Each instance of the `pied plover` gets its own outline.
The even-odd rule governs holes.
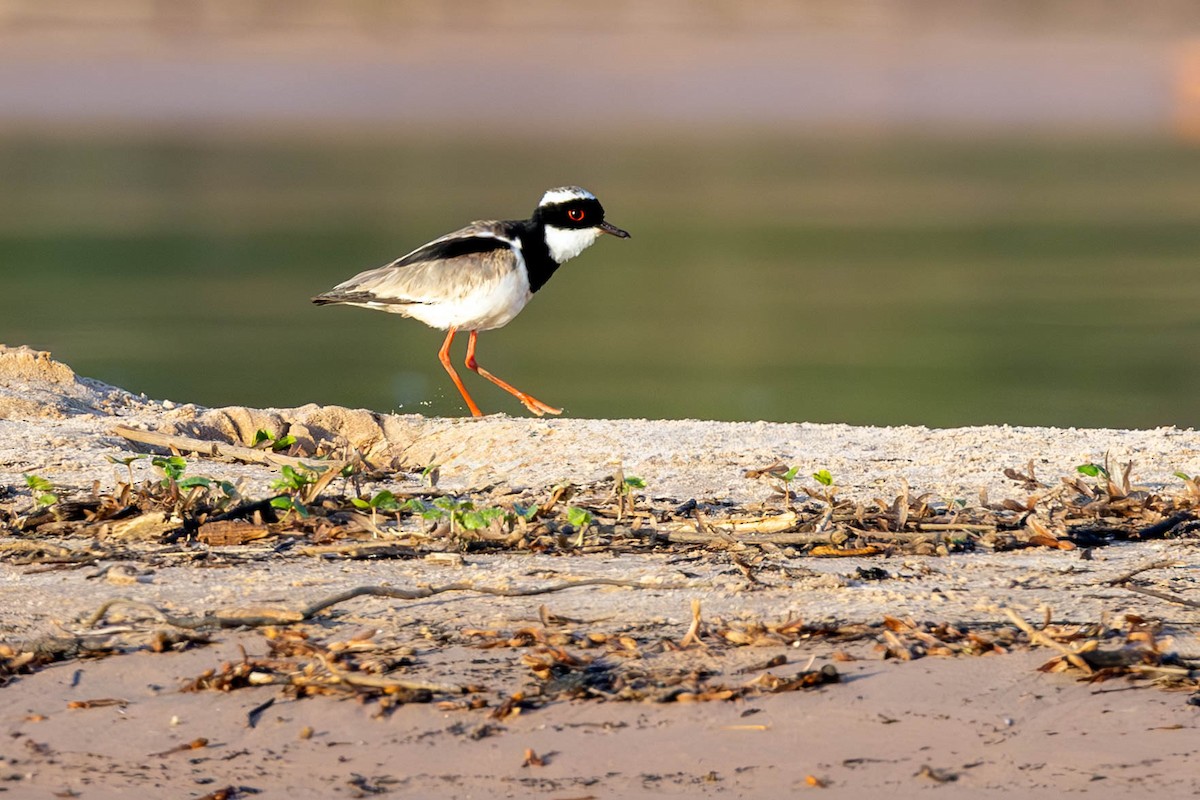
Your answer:
[[[603,232],[627,239],[630,234],[606,221],[603,207],[594,195],[576,185],[547,190],[529,220],[479,221],[423,245],[390,264],[361,273],[312,299],[313,304],[345,304],[400,314],[448,332],[438,356],[474,416],[483,416],[450,362],[449,349],[458,330],[469,330],[465,365],[519,399],[534,415],[558,414],[562,411],[535,399],[481,368],[475,358],[477,332],[502,327],[512,320],[561,265],[589,247]]]

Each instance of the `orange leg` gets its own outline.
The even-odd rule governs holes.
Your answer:
[[[484,416],[468,393],[460,378],[454,369],[450,361],[449,354],[450,346],[458,329],[451,327],[438,355],[440,361],[465,400],[473,416],[479,417]],[[471,342],[473,345],[475,332],[471,331]]]
[[[561,409],[552,407],[519,390],[502,380],[496,377],[478,365],[475,355],[477,331],[472,330],[470,333],[465,364],[470,369],[516,397],[533,413],[539,416],[548,413],[554,415],[561,414]]]

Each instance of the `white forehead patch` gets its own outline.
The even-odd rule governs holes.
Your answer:
[[[575,200],[596,200],[595,196],[587,190],[577,186],[567,186],[549,190],[543,196],[539,204],[540,207],[568,202]]]

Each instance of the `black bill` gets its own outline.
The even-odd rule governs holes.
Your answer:
[[[597,226],[601,231],[618,237],[619,238],[630,238],[630,234],[626,231],[619,228],[606,221],[604,221]]]

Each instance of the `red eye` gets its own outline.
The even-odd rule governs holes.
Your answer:
[[[569,209],[567,213],[570,220],[577,222],[582,221],[585,215],[584,211],[580,209]]]

